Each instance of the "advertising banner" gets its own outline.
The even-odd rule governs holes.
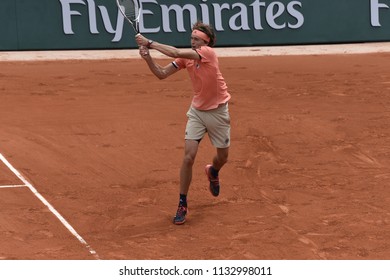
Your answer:
[[[141,0],[142,4],[140,23],[141,33],[155,40],[180,47],[189,46],[192,23],[198,20],[212,24],[217,33],[217,46],[247,46],[334,43],[390,41],[390,0],[249,0],[193,0],[189,1],[179,0]],[[100,49],[137,48],[134,39],[134,31],[118,10],[114,0],[0,0],[0,50],[36,50],[59,49]]]

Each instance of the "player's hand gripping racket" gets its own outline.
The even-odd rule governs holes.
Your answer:
[[[136,36],[140,34],[139,29],[139,19],[141,10],[141,6],[139,1],[137,0],[116,0],[117,5],[120,11],[130,24],[131,24],[137,35]]]

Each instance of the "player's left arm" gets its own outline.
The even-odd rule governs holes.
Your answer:
[[[141,56],[146,62],[149,68],[154,75],[161,80],[166,78],[179,71],[180,70],[171,63],[167,64],[166,66],[162,66],[157,63],[150,55],[149,51],[150,50],[145,47],[141,46],[139,50]]]

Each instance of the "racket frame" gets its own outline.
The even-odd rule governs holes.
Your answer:
[[[139,20],[141,12],[141,6],[140,1],[136,0],[127,0],[135,2],[135,6],[139,7],[138,8],[138,15],[137,13],[135,19],[132,19],[127,16],[124,9],[119,0],[116,0],[116,3],[119,10],[126,20],[130,23],[137,35],[139,35],[140,34],[139,29]]]

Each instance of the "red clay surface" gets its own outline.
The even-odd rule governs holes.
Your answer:
[[[186,225],[176,226],[171,223],[178,201],[178,175],[183,153],[183,137],[187,111],[191,98],[190,83],[184,71],[164,81],[153,78],[142,59],[83,61],[0,62],[0,151],[23,176],[52,204],[103,259],[388,259],[390,255],[390,74],[390,53],[381,54],[288,56],[220,58],[221,69],[231,91],[232,142],[230,160],[221,173],[222,187],[220,197],[214,198],[209,194],[203,168],[211,160],[214,150],[207,138],[202,142],[196,162],[189,197],[190,211]],[[89,252],[27,188],[0,188],[0,259],[94,259]],[[0,161],[0,186],[21,184],[20,180]]]

